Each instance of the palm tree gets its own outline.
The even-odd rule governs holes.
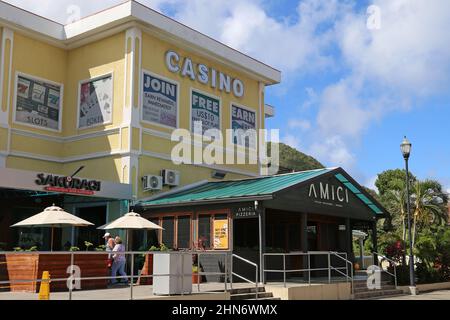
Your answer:
[[[446,209],[447,197],[442,191],[442,187],[439,182],[431,180],[426,180],[424,181],[416,181],[413,186],[413,193],[411,196],[413,207],[413,216],[412,227],[413,225],[412,237],[413,249],[415,244],[418,230],[426,226],[437,226],[445,224],[448,218]]]

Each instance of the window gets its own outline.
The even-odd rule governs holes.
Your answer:
[[[191,221],[190,216],[180,216],[178,217],[177,234],[177,247],[185,249],[186,248],[190,248],[191,230]]]
[[[172,216],[170,217],[164,217],[163,219],[163,223],[162,228],[163,226],[164,230],[162,233],[162,243],[168,247],[171,248],[175,247],[174,246],[174,242],[175,224],[174,217]]]
[[[200,215],[198,221],[198,238],[199,242],[200,240],[202,241],[202,245],[206,248],[210,248],[211,246],[211,240],[210,242],[211,236],[211,216],[209,215]]]
[[[197,235],[199,243],[201,240],[203,248],[210,249],[229,249],[229,219],[228,214],[224,214],[223,211],[217,214],[213,213],[204,213],[199,215],[198,220],[198,233]]]

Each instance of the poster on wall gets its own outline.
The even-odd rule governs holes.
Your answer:
[[[191,128],[194,132],[194,126],[195,122],[202,122],[202,135],[206,131],[210,129],[216,129],[220,130],[220,100],[206,95],[196,91],[192,89],[191,100]]]
[[[176,128],[178,123],[178,85],[175,83],[155,76],[144,71],[143,78],[143,91],[142,106],[143,110],[142,115],[143,121],[145,121],[173,128]]]
[[[232,104],[231,107],[231,127],[233,131],[233,142],[238,145],[243,146],[254,148],[256,144],[255,138],[246,139],[245,131],[250,130],[256,130],[256,112],[249,110],[249,109]]]
[[[87,81],[80,84],[79,109],[78,128],[84,128],[111,123],[112,119],[112,100],[113,82],[112,75],[108,75],[103,77]]]
[[[221,219],[219,220],[214,220],[214,249],[228,249],[228,219]]]
[[[62,86],[48,82],[44,80],[39,80],[20,74],[17,77],[15,116],[15,122],[21,123],[51,130],[60,130],[61,99],[62,91]]]

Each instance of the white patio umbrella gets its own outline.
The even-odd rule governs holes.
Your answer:
[[[140,216],[139,214],[132,211],[117,219],[109,223],[99,227],[96,229],[106,230],[119,229],[123,229],[127,231],[127,243],[128,241],[128,230],[163,230],[163,228],[156,224]],[[128,248],[129,246],[128,242],[127,244]]]
[[[11,226],[12,227],[49,227],[52,229],[51,236],[51,251],[53,251],[54,228],[59,228],[72,226],[81,227],[90,226],[95,225],[87,221],[69,213],[64,211],[62,208],[58,207],[53,204],[53,206],[47,207],[44,211],[26,219]]]

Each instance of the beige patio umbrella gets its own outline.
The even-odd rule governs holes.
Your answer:
[[[58,207],[53,204],[53,206],[47,207],[44,211],[26,219],[11,226],[12,227],[49,227],[52,229],[51,236],[51,251],[53,251],[54,228],[59,228],[72,226],[79,227],[92,226],[94,224],[87,221],[69,213],[64,211],[62,208]]]
[[[97,229],[105,230],[120,229],[126,230],[127,234],[127,247],[130,248],[128,243],[129,235],[129,230],[164,230],[163,228],[156,224],[142,217],[137,213],[131,211],[123,216],[109,223],[99,227]]]

